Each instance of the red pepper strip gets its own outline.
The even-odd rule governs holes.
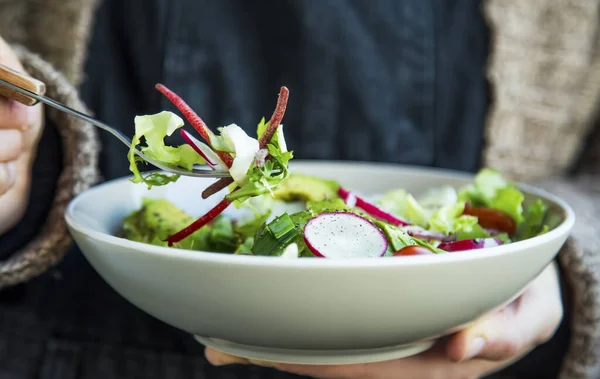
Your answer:
[[[154,87],[171,101],[179,110],[206,142],[214,149],[211,143],[211,138],[214,134],[203,121],[191,108],[183,99],[165,86],[159,83]],[[215,152],[228,167],[231,167],[233,160],[232,156],[228,153],[214,150]]]
[[[283,118],[285,113],[289,96],[289,91],[287,87],[281,86],[280,92],[277,104],[274,112],[263,135],[259,141],[259,149],[264,149],[273,137]],[[234,182],[232,178],[222,178],[204,190],[202,194],[202,198],[205,199],[225,188]]]
[[[212,184],[208,187],[202,192],[202,199],[206,199],[211,196],[225,188],[234,182],[233,178],[222,178]]]
[[[263,150],[273,137],[277,129],[280,125],[285,113],[289,96],[289,91],[287,87],[283,86],[282,85],[275,110],[262,137],[260,138],[259,143],[259,148]]]
[[[231,203],[231,200],[224,199],[208,212],[204,215],[185,228],[173,235],[167,238],[168,246],[172,247],[174,243],[179,242],[192,234],[210,222],[225,210]]]

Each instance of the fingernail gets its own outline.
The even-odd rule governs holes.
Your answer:
[[[463,361],[472,359],[481,353],[485,345],[485,340],[481,337],[477,337],[471,341],[469,345]]]

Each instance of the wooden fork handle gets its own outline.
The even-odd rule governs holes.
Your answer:
[[[38,80],[0,64],[0,79],[19,87],[25,89],[38,95],[45,95],[46,87],[44,83]],[[31,97],[4,86],[0,82],[0,95],[14,100],[29,106],[35,105],[38,101]]]

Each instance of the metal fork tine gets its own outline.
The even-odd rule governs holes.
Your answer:
[[[117,138],[129,148],[131,147],[132,140],[120,131],[85,114],[53,100],[47,97],[28,90],[4,80],[0,78],[0,85],[7,87],[16,92],[39,101],[87,122],[110,133]],[[172,166],[166,163],[157,161],[150,158],[138,149],[135,149],[137,155],[154,166],[164,171],[184,176],[211,178],[221,178],[230,177],[230,173],[227,171],[207,169],[202,169],[194,168],[191,172],[178,167]]]

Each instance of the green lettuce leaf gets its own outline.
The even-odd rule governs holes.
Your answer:
[[[257,212],[254,218],[241,224],[236,225],[235,228],[236,233],[242,237],[240,238],[244,240],[250,237],[254,237],[257,232],[268,219],[272,213],[269,211],[263,214]]]
[[[429,230],[443,233],[447,235],[452,234],[456,234],[458,240],[480,238],[484,238],[489,237],[489,233],[485,231],[485,229],[479,225],[477,217],[469,215],[463,215],[465,204],[463,201],[455,204],[444,206],[433,215],[429,220],[430,224]]]
[[[518,225],[524,220],[522,204],[524,200],[524,194],[515,187],[506,187],[497,190],[496,194],[489,202],[489,207],[502,211],[512,217]]]
[[[413,196],[403,189],[398,189],[385,193],[378,201],[378,206],[388,212],[403,218],[412,223],[427,228],[429,225],[427,214],[425,210],[417,201]]]
[[[293,151],[288,151],[284,139],[281,124],[276,133],[271,141],[267,146],[269,156],[262,167],[257,167],[254,165],[248,170],[247,177],[247,182],[240,187],[237,191],[229,193],[226,198],[235,202],[240,206],[251,197],[267,194],[273,195],[274,192],[279,186],[290,174],[288,167],[289,162],[293,157]],[[266,127],[263,120],[259,123],[258,138],[263,134]],[[231,191],[235,186],[233,185],[229,187]]]
[[[486,232],[484,228],[479,225],[477,217],[468,215],[462,215],[455,219],[453,227],[454,228],[453,233],[456,233],[457,240],[464,240],[480,238],[486,238],[490,236],[488,232]]]
[[[518,226],[523,220],[523,207],[524,195],[514,184],[504,179],[498,171],[490,168],[482,168],[475,177],[473,184],[465,186],[459,191],[458,195],[459,201],[468,201],[472,206],[479,207],[487,207],[496,209],[502,211],[514,219]]]
[[[514,237],[515,240],[522,240],[534,237],[548,231],[548,225],[545,224],[546,217],[548,213],[548,206],[540,199],[538,199],[529,205],[524,212],[524,221],[520,224]]]
[[[141,147],[140,151],[151,158],[169,165],[179,166],[187,170],[191,170],[195,164],[204,164],[206,163],[202,157],[194,151],[192,147],[186,144],[176,147],[165,145],[164,138],[171,135],[178,129],[184,125],[183,119],[171,112],[164,111],[156,114],[140,116],[135,116],[135,134],[132,140],[132,144],[128,154],[128,158],[130,163],[130,170],[134,175],[132,182],[137,183],[146,183],[149,189],[153,186],[161,186],[175,181],[179,179],[179,175],[170,175],[156,172],[143,176],[139,170],[137,163],[147,163],[135,153],[135,149],[140,144],[142,136],[144,138],[146,145]]]
[[[443,207],[433,214],[433,215],[429,220],[430,227],[429,229],[433,231],[442,233],[449,234],[455,230],[455,223],[456,219],[460,217],[464,211],[465,203],[461,202]]]
[[[253,254],[251,249],[254,243],[254,237],[249,237],[244,240],[244,242],[239,245],[234,252],[235,255],[253,255]]]
[[[387,239],[389,244],[387,256],[391,255],[395,252],[407,246],[419,245],[427,248],[431,250],[435,253],[443,253],[446,252],[432,245],[427,242],[411,236],[405,231],[396,226],[377,220],[371,221],[383,232]]]

